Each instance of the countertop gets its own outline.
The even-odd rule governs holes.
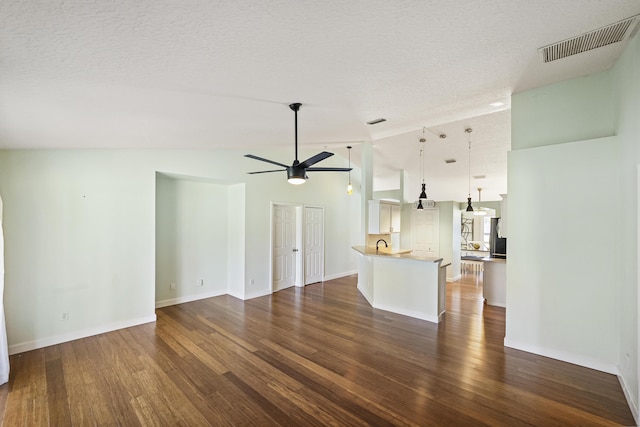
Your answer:
[[[353,246],[352,248],[358,252],[363,255],[370,256],[375,256],[389,258],[401,259],[419,261],[437,263],[441,262],[443,258],[428,257],[415,255],[409,252],[403,251],[393,252],[389,253],[385,253],[378,251],[377,252],[375,247],[363,246]]]

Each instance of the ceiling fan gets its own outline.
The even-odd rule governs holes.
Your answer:
[[[306,172],[347,172],[352,170],[352,168],[328,167],[313,167],[311,166],[333,155],[333,153],[324,151],[313,156],[302,162],[298,161],[298,135],[297,114],[302,103],[293,103],[288,106],[295,113],[295,159],[290,166],[250,154],[245,155],[245,157],[254,159],[277,165],[285,169],[270,170],[251,172],[248,174],[255,174],[277,172],[286,171],[289,183],[297,185],[305,183],[308,178]]]

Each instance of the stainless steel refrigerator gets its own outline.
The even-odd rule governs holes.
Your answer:
[[[502,236],[500,229],[500,218],[491,218],[490,248],[490,257],[499,258],[506,258],[507,254],[507,243],[506,238]]]

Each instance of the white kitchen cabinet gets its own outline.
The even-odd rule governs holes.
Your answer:
[[[412,211],[411,233],[412,237],[412,254],[421,256],[434,257],[439,257],[439,211],[436,207],[435,209],[425,209]]]
[[[401,211],[399,203],[379,200],[369,200],[369,221],[368,234],[380,234],[397,233],[401,231],[400,216],[401,218]]]

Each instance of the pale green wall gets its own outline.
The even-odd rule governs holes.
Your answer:
[[[507,269],[507,312],[505,345],[569,361],[609,372],[615,372],[618,361],[618,341],[617,298],[619,251],[617,247],[619,228],[611,217],[612,208],[620,204],[618,165],[618,146],[615,137],[510,151],[508,161],[509,199],[509,227]]]
[[[227,293],[228,273],[228,186],[193,180],[169,178],[158,173],[156,188],[156,258],[155,266],[156,304],[164,306],[209,296],[221,295]],[[175,290],[170,289],[170,283],[175,284]],[[198,286],[199,280],[203,280],[203,286]]]
[[[507,335],[504,343],[573,362],[618,373],[635,415],[638,407],[638,172],[640,162],[640,41],[635,36],[612,70],[517,94],[512,97],[512,151],[509,156],[509,246],[507,300]],[[546,242],[531,230],[545,230],[549,235]],[[596,261],[590,260],[589,254],[597,254]]]
[[[615,134],[613,117],[611,76],[609,72],[604,72],[585,77],[566,81],[513,95],[512,100],[512,133],[511,146],[512,150],[611,136]]]
[[[360,225],[358,184],[353,196],[345,195],[346,175],[338,173],[314,173],[306,184],[297,188],[287,183],[284,174],[247,175],[245,171],[258,170],[265,167],[259,162],[241,157],[244,152],[193,150],[13,150],[0,152],[0,193],[4,199],[6,279],[5,304],[10,351],[16,352],[152,320],[155,312],[155,253],[156,173],[197,177],[230,186],[243,195],[230,195],[228,200],[243,198],[232,225],[245,241],[228,243],[227,277],[235,282],[228,285],[229,293],[247,298],[270,293],[270,205],[272,201],[325,206],[325,277],[334,277],[357,270],[357,258],[351,246],[358,243],[350,240]],[[254,154],[276,159],[290,158],[290,150],[273,149]],[[347,160],[334,155],[325,166],[344,166]],[[301,157],[313,155],[314,151],[301,150]],[[61,321],[61,313],[69,311],[68,321]]]
[[[638,388],[638,304],[638,245],[639,237],[638,222],[639,218],[638,201],[639,192],[638,183],[638,168],[640,164],[640,37],[635,36],[611,72],[614,91],[614,115],[616,131],[621,147],[619,167],[621,177],[620,190],[622,195],[621,204],[616,212],[616,221],[622,230],[617,243],[621,253],[621,260],[618,267],[620,274],[619,298],[620,304],[618,312],[620,328],[619,368],[626,387],[631,393],[637,415],[639,395]]]

